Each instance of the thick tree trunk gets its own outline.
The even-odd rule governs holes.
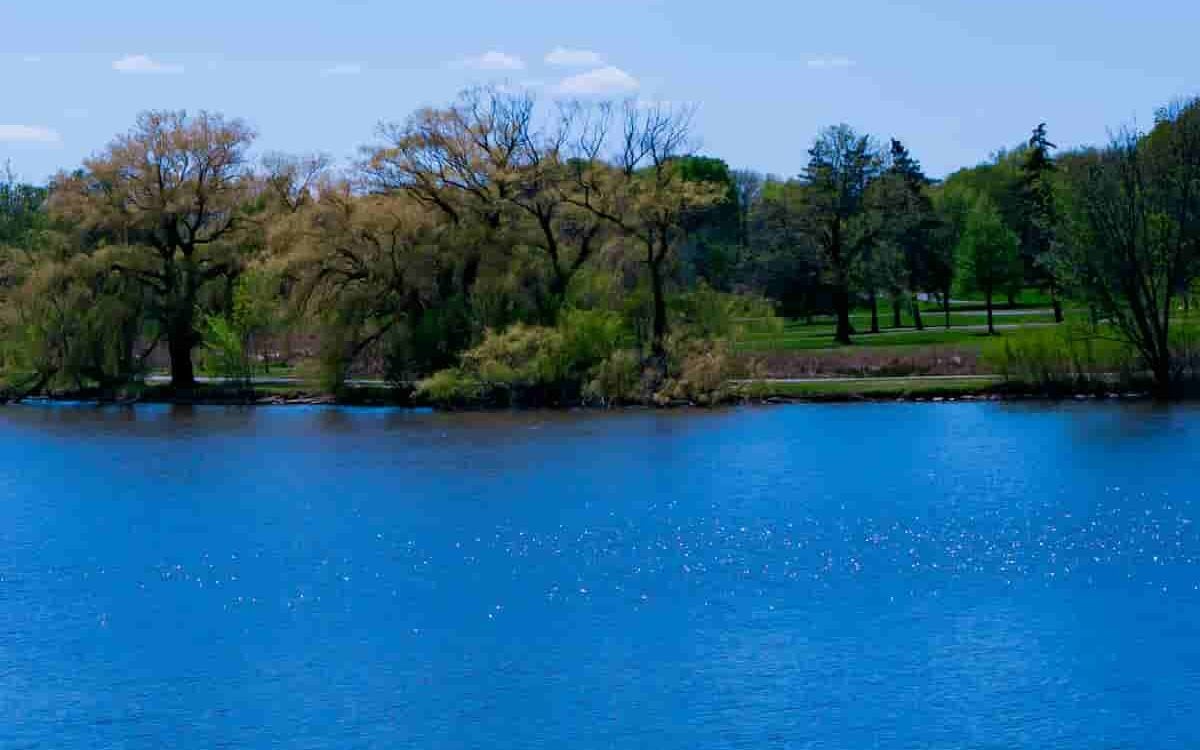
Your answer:
[[[920,300],[914,295],[911,301],[912,313],[915,328],[919,331],[924,330],[924,326],[921,314],[920,305]]]
[[[1054,315],[1055,323],[1062,323],[1064,319],[1061,301],[1059,297],[1057,285],[1052,278],[1049,284],[1049,291]]]
[[[844,285],[840,285],[833,290],[832,298],[837,320],[835,334],[835,340],[839,343],[846,345],[851,344],[851,328],[849,314],[849,294]]]
[[[985,294],[988,334],[990,335],[994,335],[995,331],[993,319],[993,294],[991,290],[987,290]]]
[[[876,334],[880,332],[879,323],[879,307],[877,294],[873,289],[870,294],[871,318],[871,322],[870,333]]]
[[[189,320],[186,324],[179,322],[173,325],[168,337],[168,351],[170,362],[170,369],[171,387],[175,390],[192,390],[195,385],[195,376],[192,358],[193,340],[194,334]]]
[[[892,300],[893,328],[898,328],[902,327],[901,297],[896,296]]]
[[[1152,372],[1154,383],[1154,394],[1156,398],[1163,399],[1169,398],[1172,394],[1172,377],[1170,357],[1169,354],[1161,354],[1155,357],[1152,367]]]

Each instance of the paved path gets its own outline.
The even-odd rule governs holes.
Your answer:
[[[305,385],[309,382],[293,376],[253,376],[252,383],[256,385]],[[376,379],[348,379],[344,384],[354,387],[376,387],[387,388],[396,385],[388,381]],[[236,379],[222,377],[198,376],[195,379],[198,384],[211,385],[219,385],[234,382]],[[144,378],[145,383],[158,385],[170,383],[170,375],[151,375]]]

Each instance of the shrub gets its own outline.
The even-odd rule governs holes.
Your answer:
[[[764,333],[780,333],[784,327],[784,320],[777,316],[774,302],[759,296],[718,292],[703,285],[694,291],[680,295],[673,300],[676,328],[689,337],[709,339],[728,338],[751,332]]]
[[[252,377],[250,363],[242,331],[230,319],[216,315],[211,315],[205,318],[202,334],[201,365],[206,372],[228,379],[232,384],[241,386],[248,385]]]
[[[418,398],[434,403],[443,404],[463,404],[477,401],[484,397],[485,387],[477,380],[456,367],[440,371],[418,383],[416,392]]]
[[[584,394],[587,398],[597,400],[603,404],[635,403],[643,400],[645,395],[642,385],[642,370],[641,361],[636,351],[628,350],[618,350],[613,352],[593,369],[593,376],[584,389]]]
[[[487,386],[512,389],[540,386],[558,381],[565,372],[564,341],[562,333],[555,329],[527,325],[519,323],[502,332],[487,331],[482,342],[462,355],[462,370],[472,375]]]
[[[670,376],[656,395],[656,401],[660,402],[681,399],[704,405],[713,405],[727,400],[731,395],[730,381],[736,371],[735,360],[728,344],[724,341],[694,340],[676,344],[672,349]]]
[[[472,400],[483,400],[502,403],[561,402],[572,400],[587,392],[603,400],[626,400],[630,391],[624,382],[628,364],[623,358],[613,359],[623,333],[620,315],[608,311],[571,309],[563,312],[557,327],[531,326],[519,323],[503,331],[488,330],[482,342],[462,354],[459,367],[442,371],[420,385],[418,394],[436,403]],[[597,380],[595,391],[589,388]]]

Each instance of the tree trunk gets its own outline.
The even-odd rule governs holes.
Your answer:
[[[1163,349],[1156,348],[1150,355],[1146,357],[1150,366],[1153,380],[1153,395],[1159,399],[1168,399],[1172,394],[1172,375],[1171,358],[1169,350],[1164,347]]]
[[[1049,291],[1051,298],[1051,302],[1054,314],[1055,323],[1062,323],[1064,319],[1061,301],[1058,294],[1057,285],[1052,278],[1049,284]]]
[[[871,324],[870,333],[876,334],[880,332],[878,314],[878,310],[879,308],[877,294],[873,289],[870,294],[871,318]]]
[[[898,328],[902,327],[901,299],[898,295],[892,298],[893,328]]]
[[[191,316],[187,315],[185,320],[177,321],[173,324],[168,336],[168,351],[170,363],[170,384],[173,390],[182,391],[192,390],[195,386],[195,377],[192,354],[194,332],[191,323]]]
[[[1015,296],[1014,292],[1008,290],[1007,295],[1007,305],[1010,309],[1015,307],[1016,303]]]
[[[995,333],[993,318],[993,294],[990,289],[985,292],[985,298],[987,318],[988,335],[994,335]]]
[[[835,334],[835,341],[848,346],[851,342],[851,329],[849,315],[849,294],[844,285],[840,285],[832,292],[832,300],[835,310],[837,320]]]
[[[951,313],[950,292],[948,288],[943,295],[943,307],[945,324],[945,328],[949,330],[951,326]]]
[[[656,366],[661,366],[665,372],[666,355],[665,342],[667,332],[667,312],[665,298],[665,280],[662,273],[661,262],[652,257],[649,264],[650,275],[653,297],[653,315],[651,349],[652,358],[656,361]]]
[[[919,331],[924,330],[924,326],[921,314],[920,305],[920,300],[914,295],[911,302],[912,310],[912,314],[914,322],[914,327]]]

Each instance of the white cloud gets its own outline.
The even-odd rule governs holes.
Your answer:
[[[321,71],[322,77],[335,76],[344,76],[357,75],[362,73],[364,68],[361,64],[355,63],[340,63],[332,66]]]
[[[832,57],[821,57],[808,60],[807,64],[809,68],[818,69],[847,68],[854,65],[854,61],[848,58],[841,56],[834,56]]]
[[[568,67],[597,67],[604,64],[604,58],[598,53],[588,50],[566,48],[558,46],[545,55],[544,62],[550,65]]]
[[[568,95],[605,95],[631,92],[639,88],[640,84],[637,79],[621,69],[614,66],[606,66],[563,79],[556,87],[556,93]]]
[[[525,63],[520,57],[497,51],[489,51],[478,56],[464,59],[454,63],[454,67],[482,70],[521,70],[525,68]]]
[[[43,60],[40,56],[34,55],[26,55],[22,59],[24,63],[34,64],[39,63]]]
[[[142,54],[128,55],[112,62],[112,68],[117,71],[123,73],[148,74],[167,74],[183,72],[183,67],[179,65],[167,64],[162,63]]]
[[[15,125],[8,125],[0,124],[0,143],[19,143],[56,144],[61,142],[61,136],[55,131],[51,129],[37,126]]]

